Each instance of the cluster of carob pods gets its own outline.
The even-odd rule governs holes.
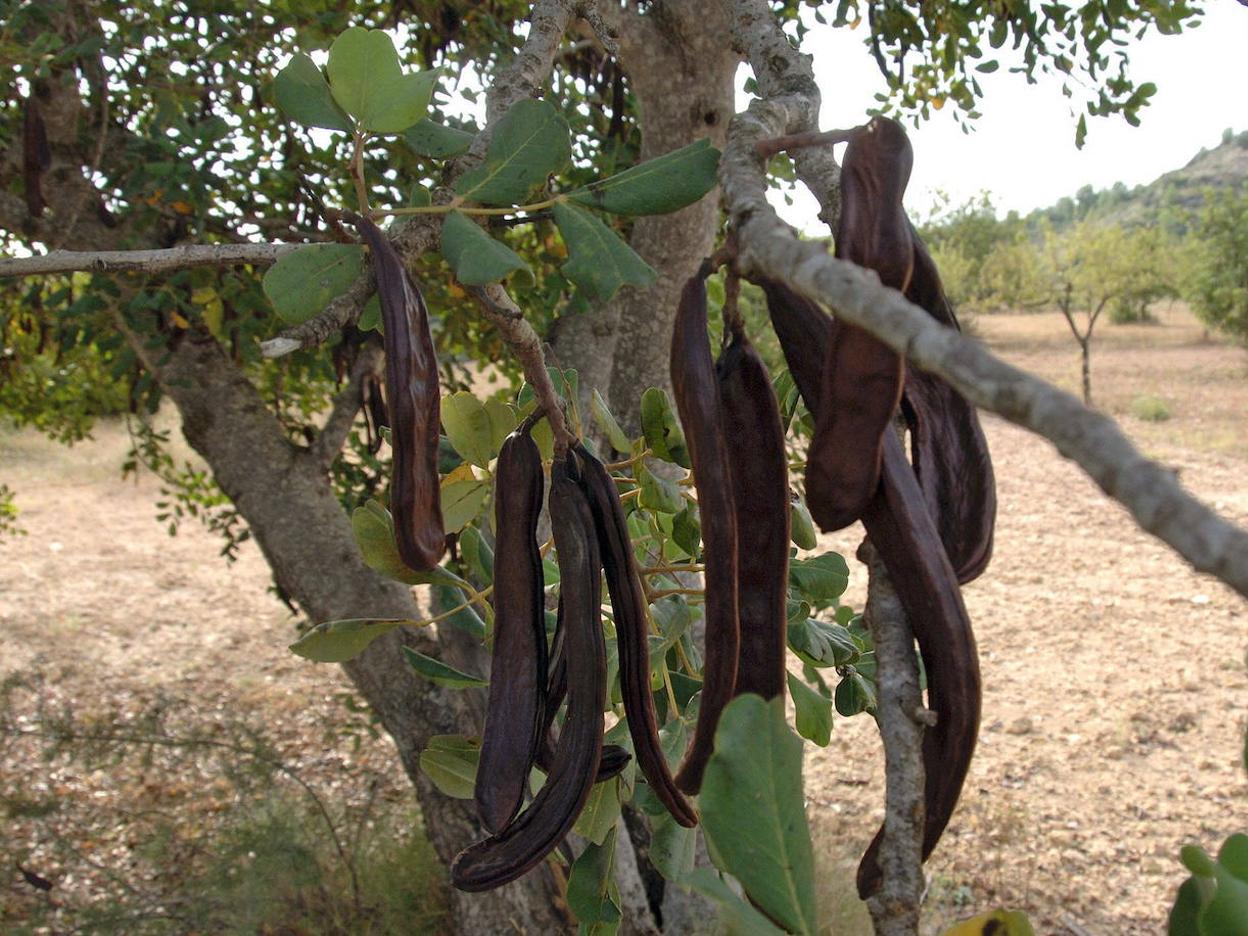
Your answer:
[[[674,777],[662,750],[650,680],[646,601],[615,482],[603,464],[578,443],[556,457],[551,467],[548,507],[560,574],[557,626],[548,647],[538,527],[544,492],[543,464],[528,419],[505,440],[497,460],[495,494],[496,552],[493,666],[474,797],[487,837],[460,852],[451,867],[454,885],[472,891],[499,887],[538,865],[570,832],[596,783],[616,775],[630,759],[625,750],[602,742],[608,686],[600,585],[605,573],[618,643],[621,694],[637,763],[647,783],[679,824],[693,827],[698,813],[688,798],[699,791],[720,714],[733,696],[749,692],[770,699],[784,692],[790,496],[784,431],[768,371],[737,322],[728,324],[723,352],[712,362],[707,326],[707,262],[683,289],[670,351],[674,395],[690,451],[699,499],[705,580],[705,661],[697,722],[690,748]],[[942,380],[914,368],[866,331],[837,319],[782,283],[759,280],[792,377],[816,424],[806,467],[806,497],[813,516],[826,532],[862,520],[903,604],[925,666],[929,706],[937,718],[923,738],[926,815],[922,857],[929,856],[950,818],[968,770],[979,726],[981,688],[975,643],[959,586],[981,574],[991,554],[996,491],[987,446],[973,407]],[[391,245],[370,221],[358,219],[373,256],[385,327],[387,398],[395,450],[391,500],[400,555],[416,570],[435,566],[445,550],[437,475],[439,404],[437,372],[424,302]],[[933,263],[901,207],[913,155],[904,131],[894,121],[878,118],[852,134],[844,160],[836,255],[871,270],[947,326],[958,327]],[[858,868],[858,890],[864,898],[879,889],[878,833]],[[533,765],[547,773],[544,785],[522,810]],[[909,461],[893,424],[899,411],[911,436]],[[566,710],[557,739],[551,729],[566,699]]]

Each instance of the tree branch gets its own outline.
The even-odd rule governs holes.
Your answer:
[[[799,94],[757,100],[733,120],[719,170],[725,202],[738,237],[741,269],[784,281],[808,297],[834,308],[843,319],[863,328],[926,371],[938,375],[975,404],[1050,439],[1064,456],[1073,460],[1111,496],[1127,507],[1139,525],[1171,546],[1199,571],[1211,573],[1248,598],[1248,533],[1225,520],[1182,488],[1172,473],[1140,454],[1113,420],[1084,406],[1073,396],[999,359],[977,342],[941,324],[894,290],[883,287],[875,273],[829,256],[821,243],[806,241],[779,219],[766,200],[766,172],[754,149],[761,140],[800,131],[809,118],[809,101]],[[758,23],[762,0],[727,0],[744,15],[738,29]],[[769,63],[755,63],[755,72],[764,72]],[[800,58],[793,67],[808,69],[808,62]]]
[[[332,465],[348,436],[363,402],[363,382],[366,375],[380,373],[384,357],[381,346],[370,342],[360,348],[345,386],[333,399],[330,412],[309,450],[313,458],[326,468]]]
[[[77,271],[108,273],[132,271],[148,273],[160,273],[200,266],[222,266],[238,264],[270,265],[283,255],[305,245],[281,243],[247,243],[220,245],[188,245],[165,249],[101,251],[58,250],[39,256],[0,259],[0,277],[60,274]]]
[[[883,874],[881,890],[867,901],[876,936],[910,936],[918,932],[920,905],[925,883],[922,868],[922,846],[925,818],[925,772],[922,754],[924,724],[915,717],[923,705],[912,631],[886,568],[869,542],[864,542],[857,556],[868,566],[868,592],[863,616],[872,636],[876,662],[877,722],[884,747],[886,780],[884,829],[878,857]]]

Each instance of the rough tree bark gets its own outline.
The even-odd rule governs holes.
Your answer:
[[[673,214],[637,218],[629,243],[660,275],[650,288],[622,290],[608,305],[589,313],[560,321],[553,344],[561,364],[578,368],[583,393],[597,387],[628,432],[640,431],[639,400],[647,386],[669,387],[666,353],[680,289],[713,247],[719,214],[718,189],[694,205]],[[728,46],[728,15],[719,5],[698,0],[665,0],[648,5],[644,13],[607,4],[602,15],[618,36],[619,60],[638,103],[642,141],[640,159],[647,160],[705,137],[720,147],[733,109],[733,83],[738,57]]]

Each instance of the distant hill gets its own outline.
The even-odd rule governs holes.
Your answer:
[[[1202,149],[1183,167],[1164,174],[1149,184],[1129,189],[1123,182],[1098,192],[1087,185],[1072,197],[1061,198],[1054,206],[1034,211],[1028,217],[1028,221],[1046,217],[1058,228],[1092,215],[1130,226],[1163,222],[1182,227],[1182,215],[1202,206],[1205,191],[1240,191],[1248,189],[1248,130],[1237,135],[1227,131],[1219,145],[1212,149]]]

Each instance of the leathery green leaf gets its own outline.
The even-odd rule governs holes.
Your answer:
[[[696,202],[716,185],[719,153],[706,138],[632,167],[607,179],[594,182],[568,193],[567,198],[580,204],[619,214],[632,215],[651,215],[672,212]]]
[[[330,48],[327,69],[333,99],[345,110],[355,117],[363,129],[380,134],[399,133],[414,125],[425,116],[439,74],[437,69],[405,75],[390,36],[382,30],[371,30],[361,27],[351,27],[340,34]]]
[[[419,621],[396,619],[377,620],[371,619],[343,619],[320,623],[303,635],[288,648],[297,655],[316,662],[340,663],[353,659],[361,653],[377,638],[404,624],[421,625]]]
[[[499,240],[492,237],[482,228],[460,212],[452,211],[447,216],[442,228],[441,251],[462,285],[479,286],[502,281],[514,271],[524,271],[529,282],[533,281],[532,273],[523,259]]]
[[[657,279],[656,272],[609,227],[591,213],[573,205],[557,202],[553,207],[554,218],[569,252],[569,259],[560,270],[591,298],[603,301],[608,300],[624,285],[646,287]]]
[[[321,312],[328,303],[347,289],[361,272],[363,264],[363,249],[360,245],[342,244],[312,244],[283,255],[263,274],[262,287],[279,317],[289,324],[299,324]]]
[[[273,88],[276,101],[279,107],[288,117],[304,126],[351,132],[353,128],[351,119],[336,103],[324,75],[309,56],[301,52],[293,55],[287,65],[275,76]]]
[[[571,158],[570,133],[567,123],[554,107],[546,101],[522,100],[512,106],[493,126],[485,160],[482,165],[464,174],[455,184],[455,192],[464,199],[484,204],[505,206],[519,204],[532,189],[545,182],[548,176],[562,169]]]
[[[749,693],[734,700],[723,711],[715,737],[715,750],[708,764],[699,801],[707,843],[723,869],[739,880],[753,904],[790,933],[813,934],[817,931],[812,846],[804,809],[801,769],[802,743],[786,723],[782,696],[769,702]]]
[[[420,765],[422,770],[443,794],[454,798],[471,799],[474,794],[475,780],[480,752],[480,742],[477,738],[458,735],[441,735],[431,737],[428,745],[420,756]]]
[[[469,688],[479,688],[488,685],[487,681],[459,670],[433,658],[407,647],[403,647],[403,652],[409,664],[421,676],[436,684],[456,689]]]

